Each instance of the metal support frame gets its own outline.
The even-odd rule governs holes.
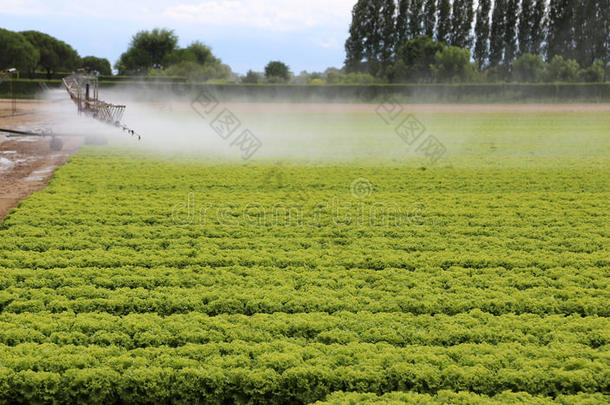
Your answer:
[[[114,125],[119,126],[125,109],[125,105],[117,105],[105,102],[98,99],[98,82],[97,77],[82,74],[78,73],[67,77],[62,80],[64,86],[68,92],[72,100],[77,106],[79,112],[84,113],[98,120]]]

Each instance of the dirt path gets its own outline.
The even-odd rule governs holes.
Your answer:
[[[50,149],[50,138],[25,137],[9,138],[0,133],[0,223],[12,207],[16,206],[18,202],[47,185],[57,167],[63,165],[69,156],[77,151],[80,146],[81,140],[77,138],[62,138],[64,145],[61,151],[54,151]],[[26,129],[39,123],[46,118],[36,114],[30,114],[14,117],[0,117],[0,128],[19,129]]]

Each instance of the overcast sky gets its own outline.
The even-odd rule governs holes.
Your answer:
[[[121,1],[117,0],[82,1],[66,0],[0,0],[0,27],[14,31],[35,30],[45,32],[70,44],[83,56],[93,55],[107,58],[114,64],[122,52],[126,50],[131,36],[139,30],[160,27],[173,29],[179,37],[179,46],[187,46],[191,41],[200,40],[212,47],[214,53],[237,72],[242,74],[250,69],[261,71],[269,60],[281,60],[287,63],[293,72],[298,73],[303,70],[320,71],[330,66],[341,67],[345,56],[344,45],[351,17],[351,10],[356,0],[176,0]]]

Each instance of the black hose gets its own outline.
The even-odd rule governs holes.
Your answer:
[[[33,136],[38,136],[42,137],[47,136],[52,136],[55,134],[49,133],[48,134],[42,133],[36,133],[32,132],[24,131],[9,129],[0,128],[0,132],[2,132],[16,135]]]

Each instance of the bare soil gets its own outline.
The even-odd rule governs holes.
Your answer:
[[[62,138],[64,145],[61,151],[53,151],[50,147],[51,138],[27,137],[6,138],[4,134],[0,134],[0,222],[6,216],[10,209],[14,207],[23,199],[46,186],[57,168],[65,163],[69,156],[78,150],[82,141],[78,138]],[[27,129],[35,126],[48,118],[36,112],[36,108],[40,106],[40,102],[31,101],[18,104],[18,113],[28,113],[15,116],[0,116],[0,128],[17,129]],[[4,107],[0,103],[0,108]]]

